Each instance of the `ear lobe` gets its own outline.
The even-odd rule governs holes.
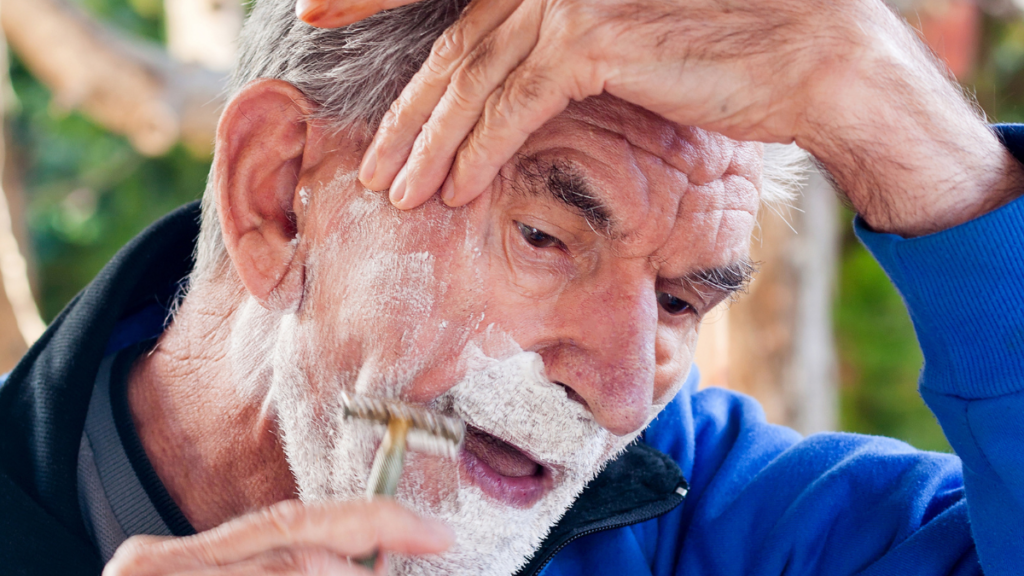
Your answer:
[[[277,80],[260,80],[249,84],[228,104],[218,125],[214,177],[220,223],[226,247],[235,269],[246,290],[265,307],[272,310],[284,310],[296,308],[302,296],[304,262],[297,241],[303,219],[301,202],[295,199],[309,129],[306,121],[313,109],[301,92],[290,84]]]

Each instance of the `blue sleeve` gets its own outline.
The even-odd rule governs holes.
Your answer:
[[[885,269],[907,303],[925,359],[920,384],[921,395],[935,413],[952,447],[962,459],[971,530],[985,574],[991,576],[1024,574],[1024,199],[1020,199],[977,219],[941,233],[913,239],[872,232],[858,221],[858,234]],[[1001,136],[1014,152],[1024,140],[1015,130],[1003,128]]]
[[[960,460],[953,455],[923,452],[891,439],[843,433],[819,434],[803,439],[794,431],[767,423],[755,400],[730,391],[708,388],[692,398],[694,459],[690,475],[691,492],[683,506],[657,521],[657,547],[649,558],[653,574],[687,576],[713,574],[722,576],[981,575],[981,571],[969,526]],[[678,458],[687,448],[676,439],[676,446],[663,442],[658,447]]]

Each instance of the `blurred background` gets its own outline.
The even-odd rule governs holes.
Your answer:
[[[0,77],[3,119],[3,191],[0,201],[0,372],[7,372],[43,329],[124,243],[164,213],[201,196],[210,162],[212,136],[245,7],[239,0],[0,0],[6,77]],[[753,249],[762,270],[746,296],[711,315],[702,332],[697,356],[707,385],[725,386],[753,394],[761,400],[770,419],[808,433],[823,430],[846,430],[897,437],[926,450],[950,450],[939,428],[915,391],[922,360],[907,313],[883,272],[852,235],[852,214],[839,204],[820,175],[811,175],[800,199],[793,206],[764,211]],[[995,122],[1024,122],[1024,0],[902,0],[893,3]]]

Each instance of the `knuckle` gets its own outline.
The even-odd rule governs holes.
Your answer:
[[[448,91],[448,98],[452,99],[451,105],[461,110],[470,109],[478,109],[480,104],[476,102],[481,96],[480,92],[483,84],[478,72],[472,69],[461,68],[455,75]]]
[[[417,123],[423,122],[429,114],[423,107],[421,85],[414,80],[407,85],[393,102],[382,119],[381,127],[390,130],[395,130],[410,122]]]
[[[263,519],[270,528],[276,531],[282,536],[285,541],[291,541],[293,535],[296,530],[307,517],[307,511],[303,504],[297,500],[288,500],[273,505],[265,510]]]
[[[383,117],[380,125],[382,129],[394,127],[404,115],[405,111],[410,104],[410,97],[404,90],[395,101],[391,103],[388,110]]]
[[[533,102],[542,98],[545,91],[546,78],[532,71],[524,71],[509,79],[504,88],[494,101],[493,108],[495,115],[500,118],[507,119],[515,117],[519,112],[530,107]]]
[[[382,117],[380,124],[380,129],[393,128],[403,113],[403,111],[409,99],[404,91],[390,104],[388,109]]]
[[[481,93],[494,88],[488,86],[487,68],[493,54],[491,46],[492,40],[486,39],[474,50],[454,73],[450,85],[456,97],[460,99],[457,104],[469,104],[476,97],[480,97]]]
[[[468,50],[467,37],[464,21],[459,20],[445,31],[434,43],[428,62],[433,62],[433,66],[437,67],[441,73],[448,70],[450,66],[460,61]]]
[[[467,57],[463,65],[465,67],[476,69],[482,69],[486,67],[495,53],[496,48],[495,43],[496,41],[493,36],[487,36],[473,49]]]
[[[103,570],[103,576],[116,576],[135,573],[145,566],[152,538],[145,536],[133,536],[128,539],[117,548],[113,556]]]

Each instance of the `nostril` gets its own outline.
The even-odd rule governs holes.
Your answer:
[[[564,388],[568,397],[569,398],[581,404],[589,410],[590,408],[586,400],[571,387],[561,382],[554,382],[554,383]]]

